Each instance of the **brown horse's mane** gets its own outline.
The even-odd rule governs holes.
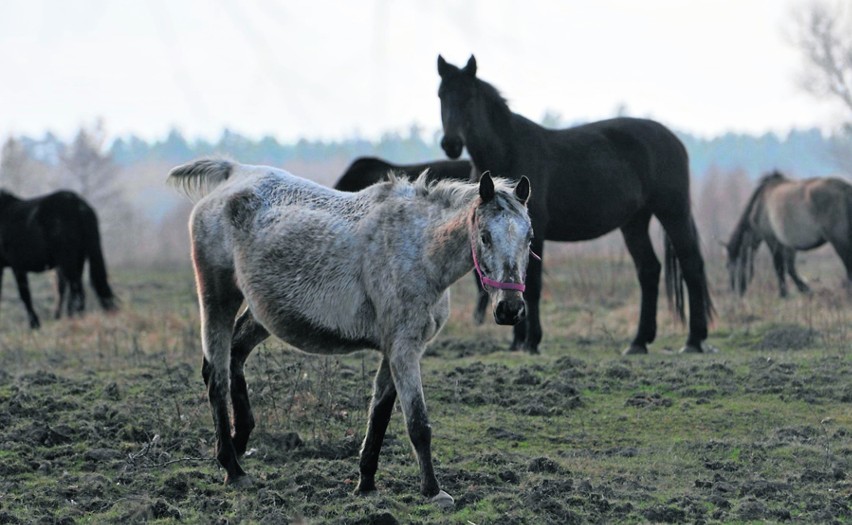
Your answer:
[[[750,197],[746,206],[737,223],[729,241],[726,246],[728,251],[729,263],[736,269],[736,280],[743,288],[753,275],[754,269],[754,254],[759,246],[755,238],[756,234],[751,227],[750,217],[754,209],[759,203],[764,192],[770,184],[787,179],[781,172],[774,170],[760,178],[756,188]]]

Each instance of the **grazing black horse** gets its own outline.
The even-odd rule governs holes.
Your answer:
[[[2,283],[2,271],[8,266],[13,270],[21,298],[26,308],[31,328],[39,328],[40,321],[33,308],[27,276],[27,272],[42,272],[56,267],[57,271],[58,301],[54,317],[59,318],[66,298],[66,287],[71,290],[67,300],[67,310],[69,317],[82,312],[85,306],[85,294],[82,282],[83,267],[88,258],[91,281],[103,308],[108,311],[116,309],[114,295],[107,281],[107,273],[101,249],[97,217],[91,206],[79,196],[69,191],[60,191],[28,200],[21,199],[8,192],[0,190],[0,283]]]
[[[647,345],[655,339],[658,286],[662,266],[654,253],[648,230],[650,218],[656,216],[666,232],[666,287],[670,301],[674,298],[676,312],[684,319],[683,281],[689,293],[689,334],[682,352],[701,352],[713,310],[707,287],[704,265],[690,203],[688,157],[685,148],[671,131],[654,121],[630,118],[618,118],[560,130],[547,129],[512,111],[496,89],[476,76],[477,65],[473,55],[463,69],[450,64],[438,56],[438,69],[441,79],[439,90],[444,135],[441,145],[448,157],[457,159],[465,146],[477,170],[512,179],[527,175],[536,189],[528,205],[535,235],[531,249],[541,255],[545,240],[576,241],[593,239],[619,227],[637,269],[642,295],[639,324],[636,336],[624,353],[647,353]],[[539,307],[542,278],[542,262],[530,257],[526,284],[527,322],[515,325],[512,348],[536,352],[542,336]]]
[[[411,164],[394,164],[376,157],[359,157],[349,166],[334,186],[336,190],[352,192],[359,191],[375,183],[387,180],[388,173],[392,171],[398,175],[402,174],[411,180],[416,179],[423,171],[428,169],[427,182],[449,179],[453,180],[477,182],[479,177],[473,165],[468,160],[437,160],[423,163]],[[490,301],[490,294],[483,288],[478,276],[474,272],[473,276],[478,292],[477,306],[474,312],[474,320],[476,324],[482,324]]]
[[[398,175],[403,174],[411,180],[416,179],[424,170],[429,169],[428,181],[450,179],[462,181],[468,181],[473,178],[472,169],[470,162],[463,160],[439,160],[415,164],[394,164],[375,157],[359,157],[352,162],[334,186],[336,190],[352,192],[358,191],[378,182],[387,180],[388,171],[392,171]]]

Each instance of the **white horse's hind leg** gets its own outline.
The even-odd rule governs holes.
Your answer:
[[[421,475],[421,493],[434,503],[442,507],[453,506],[453,498],[440,489],[434,471],[431,453],[431,428],[429,424],[423,393],[419,359],[423,349],[413,341],[405,340],[394,344],[390,357],[390,369],[404,415],[409,436],[419,460]]]
[[[237,456],[231,436],[231,426],[228,405],[230,389],[231,344],[235,317],[242,301],[242,296],[234,281],[233,271],[208,266],[196,249],[193,254],[196,272],[197,290],[200,304],[202,343],[205,360],[203,371],[208,388],[208,397],[212,411],[217,438],[216,456],[221,465],[226,469],[226,483],[245,484],[248,479],[237,461]]]

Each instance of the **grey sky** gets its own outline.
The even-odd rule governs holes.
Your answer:
[[[162,137],[174,126],[189,136],[218,137],[225,126],[255,138],[269,133],[283,140],[310,138],[376,137],[384,131],[406,131],[413,122],[431,132],[440,126],[435,62],[439,52],[452,63],[463,64],[472,52],[477,56],[480,76],[500,89],[514,110],[538,121],[547,109],[559,113],[566,122],[610,117],[623,104],[631,115],[653,117],[675,128],[707,136],[728,131],[785,133],[789,128],[819,126],[827,130],[840,123],[841,108],[814,99],[796,87],[801,58],[785,38],[797,0],[614,0],[564,1],[445,0],[441,1],[113,0],[0,0],[0,139],[10,134],[40,135],[49,129],[64,137],[102,117],[111,136],[133,133],[149,139]]]

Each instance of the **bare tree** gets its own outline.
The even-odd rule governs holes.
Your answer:
[[[812,0],[794,14],[794,32],[791,40],[802,51],[805,61],[805,66],[800,79],[801,87],[818,98],[831,98],[845,106],[848,115],[841,134],[836,135],[833,141],[832,150],[836,165],[847,172],[852,174],[852,10],[847,2],[830,2],[823,0]]]
[[[4,189],[23,197],[29,197],[49,191],[54,181],[55,174],[51,168],[38,160],[34,159],[21,140],[14,137],[9,137],[0,151],[0,185]]]
[[[830,96],[843,103],[852,115],[852,19],[846,3],[830,3],[823,1],[811,1],[795,14],[795,33],[793,37],[794,44],[804,53],[806,64],[801,81],[803,88],[817,97]]]

